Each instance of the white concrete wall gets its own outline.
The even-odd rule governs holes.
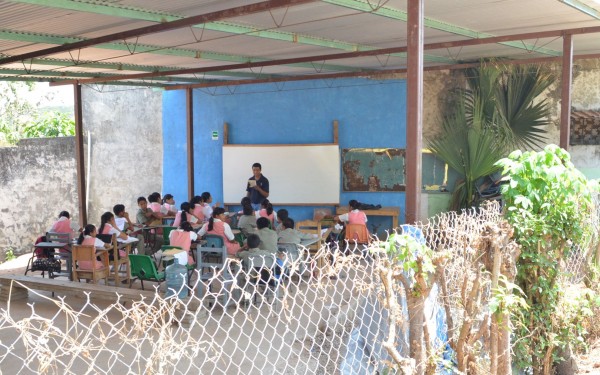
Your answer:
[[[15,147],[0,147],[0,154],[0,231],[0,259],[4,258],[5,249],[12,248],[17,253],[29,251],[36,238],[46,231],[56,219],[60,211],[67,210],[77,218],[77,201],[78,201],[73,137],[49,138],[23,140]]]
[[[146,196],[155,191],[162,193],[162,164],[163,156],[162,133],[162,92],[150,89],[133,89],[125,88],[119,91],[109,92],[100,92],[87,88],[82,91],[84,133],[90,133],[91,145],[90,169],[86,172],[90,184],[88,218],[89,223],[99,223],[102,212],[111,211],[115,204],[122,203],[133,216],[137,210],[137,196]],[[89,152],[86,148],[86,159]]]

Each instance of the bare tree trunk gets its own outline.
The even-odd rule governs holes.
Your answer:
[[[498,349],[497,374],[508,375],[512,375],[511,349],[510,336],[511,332],[509,326],[509,316],[502,313],[498,315]]]
[[[415,374],[420,375],[424,375],[426,366],[424,353],[423,336],[424,314],[424,298],[421,296],[407,296],[407,301],[409,317],[409,327],[410,349],[410,357],[416,361],[416,369]]]

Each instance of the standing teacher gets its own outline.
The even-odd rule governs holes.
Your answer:
[[[253,176],[248,180],[247,189],[247,197],[249,197],[251,201],[253,209],[256,211],[260,210],[262,201],[269,196],[269,182],[267,178],[263,176],[261,172],[262,168],[261,163],[253,163],[252,168]]]

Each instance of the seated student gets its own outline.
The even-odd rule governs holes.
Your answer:
[[[307,239],[313,239],[317,235],[302,232],[294,229],[295,224],[294,220],[288,217],[288,218],[284,220],[282,224],[284,229],[279,234],[278,238],[278,242],[283,243],[289,243],[300,244],[302,240]]]
[[[210,218],[212,215],[214,208],[215,208],[219,206],[219,202],[211,206],[211,204],[213,200],[211,195],[210,192],[202,192],[201,197],[202,213],[205,218]]]
[[[77,225],[72,222],[70,218],[70,215],[68,211],[61,211],[59,214],[58,220],[54,222],[50,229],[48,230],[49,232],[64,233],[69,233],[72,235],[78,230]]]
[[[247,267],[249,266],[247,263],[249,256],[272,256],[273,254],[272,252],[261,249],[259,247],[261,241],[260,237],[256,234],[250,234],[246,240],[248,248],[248,250],[241,251],[236,254],[241,259],[243,264]]]
[[[286,209],[281,209],[277,211],[277,223],[276,232],[279,233],[285,229],[283,225],[283,220],[287,219],[289,216],[288,210]]]
[[[238,215],[242,215],[243,213],[243,207],[248,204],[252,206],[251,199],[248,197],[243,197],[241,200],[240,205],[242,206],[242,210],[238,211]],[[254,209],[253,207],[253,211],[254,213]]]
[[[335,217],[334,220],[350,224],[359,224],[366,225],[367,221],[367,217],[365,213],[359,210],[360,204],[357,200],[349,200],[349,206],[350,212]]]
[[[190,223],[186,221],[183,221],[176,230],[171,231],[169,234],[170,245],[180,247],[187,252],[188,252],[187,261],[188,264],[193,264],[195,263],[190,253],[191,245],[192,242],[197,240],[198,236],[196,232],[194,232],[192,227]]]
[[[200,222],[205,222],[212,216],[205,217],[203,213],[203,201],[201,196],[194,196],[190,202],[191,212]]]
[[[115,222],[118,230],[127,233],[129,235],[138,239],[137,246],[137,254],[144,254],[144,239],[142,231],[136,231],[134,225],[130,220],[128,212],[125,211],[125,206],[122,204],[118,204],[113,207],[113,212],[115,216]]]
[[[148,207],[154,212],[158,214],[161,219],[164,215],[165,217],[166,212],[162,205],[162,200],[160,194],[161,193],[155,192],[148,196]]]
[[[52,225],[48,232],[62,233],[69,233],[71,238],[75,238],[77,231],[80,230],[76,224],[71,221],[69,212],[65,211],[61,211],[59,214],[58,220]],[[64,246],[66,247],[60,249],[59,252],[65,253],[69,252],[68,246]]]
[[[115,217],[113,213],[109,212],[105,212],[101,217],[101,223],[98,232],[101,234],[107,234],[109,235],[116,234],[117,238],[124,239],[122,240],[127,240],[128,236],[126,233],[119,230],[115,221]]]
[[[141,196],[137,200],[139,208],[136,215],[136,220],[138,224],[142,224],[144,226],[149,226],[156,223],[160,225],[161,221],[160,216],[149,208],[148,207],[148,203],[145,197]],[[162,246],[163,242],[162,236],[156,235],[155,234],[153,243],[154,245],[150,252],[146,254],[150,255],[153,254]]]
[[[117,239],[128,240],[129,236],[124,232],[118,230],[114,215],[110,212],[105,212],[101,217],[101,224],[98,230],[98,233],[103,234],[110,235],[115,234]],[[127,255],[124,250],[119,250],[119,257],[126,257]],[[111,261],[113,256],[111,249],[110,253]]]
[[[161,219],[161,216],[149,208],[147,199],[144,196],[138,197],[137,201],[139,208],[136,214],[136,222],[143,225],[148,226],[157,221]]]
[[[212,217],[202,227],[198,232],[199,236],[204,236],[206,234],[215,234],[221,236],[224,240],[229,255],[235,255],[240,249],[240,245],[235,241],[235,237],[231,230],[230,226],[225,221],[226,217],[224,208],[216,207],[213,211]]]
[[[181,210],[176,213],[173,225],[175,227],[179,227],[182,222],[186,221],[190,223],[196,229],[201,227],[201,223],[199,219],[192,214],[191,204],[187,202],[183,202],[180,206]]]
[[[271,228],[273,229],[275,228],[275,224],[277,220],[277,215],[275,211],[274,210],[272,205],[268,199],[264,199],[262,203],[261,204],[261,208],[257,213],[257,218],[262,217],[268,218],[271,223]]]
[[[248,202],[242,208],[243,215],[238,219],[237,225],[240,230],[246,237],[252,233],[254,233],[257,227],[257,220],[252,206],[248,198]]]
[[[175,202],[174,198],[172,194],[165,194],[162,200],[162,206],[164,211],[166,211],[166,215],[171,216],[175,215],[178,212]]]
[[[91,224],[87,224],[77,240],[77,244],[82,245],[90,245],[96,248],[110,248],[111,245],[102,241],[96,237],[97,235],[97,231],[95,226]],[[90,261],[79,261],[77,265],[80,268],[86,270],[90,270],[94,268],[100,268],[103,266],[102,262],[98,261],[94,264]]]
[[[260,249],[268,251],[274,254],[278,251],[277,242],[277,233],[273,230],[269,228],[269,221],[266,217],[262,217],[257,220],[257,229],[256,234],[260,237],[261,241],[260,246],[259,244]]]

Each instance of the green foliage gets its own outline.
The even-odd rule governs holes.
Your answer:
[[[71,136],[75,135],[75,123],[73,119],[69,114],[57,112],[47,112],[36,118],[35,121],[24,126],[23,134],[26,138],[47,137],[52,137]]]
[[[415,295],[420,293],[419,287],[416,278],[419,277],[426,279],[427,275],[435,272],[435,268],[433,262],[434,252],[425,245],[420,243],[413,237],[407,234],[401,234],[395,233],[390,235],[384,246],[384,250],[392,262],[396,264],[400,264],[404,272]]]
[[[34,88],[34,83],[12,82],[0,82],[0,146],[16,144],[20,139],[30,137],[50,137],[74,135],[74,123],[71,117],[65,113],[57,112],[42,113],[38,111],[37,107],[39,103],[34,102],[29,99]]]
[[[492,289],[492,294],[488,306],[491,313],[497,313],[521,315],[521,312],[529,308],[524,297],[523,299],[524,294],[519,286],[509,281],[505,275],[500,274],[497,288]]]
[[[543,68],[531,66],[495,66],[487,65],[479,68],[465,70],[469,89],[459,91],[457,104],[443,120],[441,133],[435,139],[428,139],[430,149],[463,177],[455,187],[450,209],[468,208],[477,204],[476,184],[479,179],[497,171],[496,161],[507,154],[509,150],[522,146],[533,147],[540,144],[544,140],[542,127],[548,123],[549,105],[545,100],[534,103],[534,101],[555,79],[553,75]]]
[[[17,258],[14,252],[13,248],[9,247],[5,252],[5,262],[7,262],[13,260]]]
[[[593,187],[581,173],[575,169],[567,152],[555,145],[550,145],[540,152],[526,152],[516,151],[498,162],[509,182],[503,186],[502,192],[505,203],[505,217],[514,229],[515,239],[521,246],[522,252],[517,264],[517,275],[516,282],[526,295],[530,310],[524,311],[521,323],[515,333],[515,345],[516,363],[522,367],[533,367],[535,371],[541,371],[544,356],[548,350],[568,344],[575,345],[573,333],[578,331],[577,323],[571,319],[556,320],[561,313],[559,306],[562,291],[557,279],[561,261],[572,249],[572,244],[587,245],[592,235],[591,226],[588,225],[593,211],[592,194]]]

